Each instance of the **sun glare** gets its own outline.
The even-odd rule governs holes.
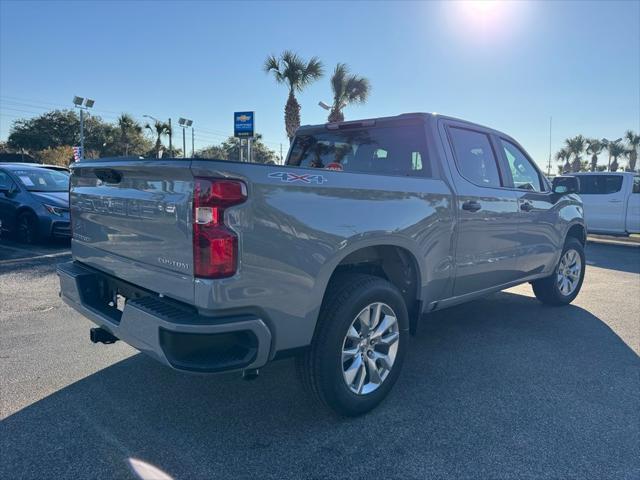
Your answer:
[[[449,14],[451,22],[456,25],[456,30],[462,30],[465,36],[472,38],[496,39],[504,36],[513,30],[525,2],[502,0],[461,0],[449,3]]]

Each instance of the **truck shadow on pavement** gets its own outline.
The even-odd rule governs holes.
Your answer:
[[[0,426],[2,449],[0,475],[4,478],[135,478],[128,465],[129,458],[139,459],[177,479],[234,478],[422,478],[445,477],[468,478],[637,478],[640,473],[638,456],[639,430],[638,356],[599,319],[580,307],[546,308],[530,297],[505,292],[426,317],[417,336],[412,338],[403,373],[389,398],[371,414],[355,419],[339,419],[312,404],[299,386],[292,360],[279,361],[264,369],[257,381],[243,382],[238,375],[195,376],[176,373],[139,354],[104,369],[8,417]]]

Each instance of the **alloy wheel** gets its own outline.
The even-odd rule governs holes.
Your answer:
[[[567,296],[571,295],[576,289],[580,280],[582,265],[581,257],[577,251],[573,249],[569,249],[563,255],[558,266],[557,277],[557,285],[559,290],[562,295]]]
[[[368,394],[380,387],[390,373],[396,358],[400,336],[397,316],[389,306],[380,302],[375,302],[364,308],[353,320],[344,339],[342,349],[342,360],[343,378],[351,392],[360,395]]]

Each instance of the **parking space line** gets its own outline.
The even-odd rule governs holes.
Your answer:
[[[44,259],[49,258],[54,258],[66,256],[70,256],[72,252],[57,252],[59,253],[45,254],[36,256],[26,257],[14,259],[4,260],[0,261],[0,265],[4,265],[18,263],[22,262],[27,263],[36,260]]]
[[[48,253],[47,252],[35,249],[31,250],[13,246],[4,244],[0,244],[0,249],[5,249],[12,250],[18,252],[25,253],[31,255],[35,253],[39,255],[45,255]]]

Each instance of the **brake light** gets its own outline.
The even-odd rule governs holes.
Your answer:
[[[247,191],[244,183],[234,180],[212,179],[195,177],[193,215],[193,238],[194,268],[195,276],[203,278],[222,278],[231,276],[236,273],[238,258],[238,242],[237,235],[224,224],[224,212],[226,208],[243,203],[247,197]]]

